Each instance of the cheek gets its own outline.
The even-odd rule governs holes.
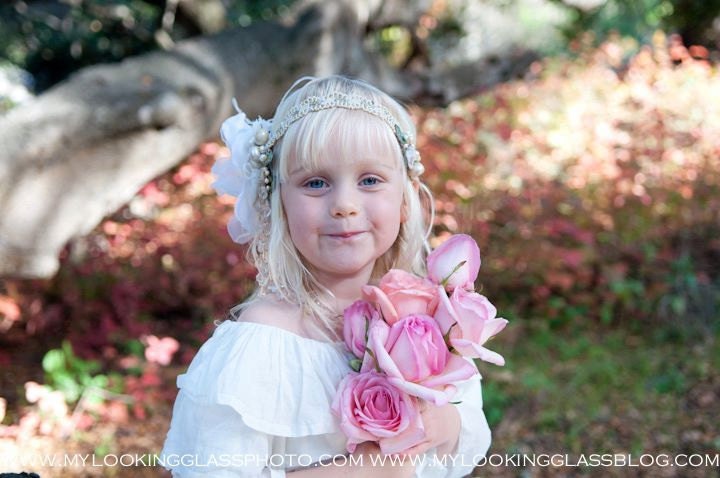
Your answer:
[[[283,206],[284,214],[285,218],[291,238],[295,243],[295,239],[303,237],[303,226],[308,222],[302,215],[304,209],[303,209],[296,197],[291,194],[286,194],[281,190],[281,199]]]
[[[392,208],[392,212],[397,223],[398,228],[399,230],[400,223],[405,221],[406,217],[406,207],[404,204],[404,192],[401,186],[398,190],[394,191],[393,197],[388,202],[388,207]]]
[[[321,211],[318,206],[317,201],[312,198],[290,192],[284,194],[281,190],[281,198],[290,239],[293,244],[299,253],[305,257],[312,256],[316,247],[316,236],[320,222],[319,215]]]
[[[374,219],[376,226],[384,232],[388,236],[388,240],[391,239],[390,244],[392,244],[399,233],[402,220],[402,208],[401,204],[402,200],[402,195],[399,195],[388,198],[377,206],[376,214]]]

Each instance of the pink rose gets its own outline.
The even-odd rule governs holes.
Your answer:
[[[427,260],[428,276],[434,283],[443,285],[447,291],[452,292],[455,288],[460,287],[470,290],[474,290],[474,282],[477,277],[481,263],[480,252],[476,242],[469,235],[457,234],[450,238],[429,254]]]
[[[472,377],[478,370],[465,359],[449,352],[437,323],[431,316],[418,314],[406,317],[389,326],[384,321],[378,321],[372,324],[369,333],[368,346],[375,360],[364,361],[362,371],[370,369],[376,365],[388,375],[391,383],[405,392],[432,402],[439,406],[448,403],[456,392],[456,388],[452,383]]]
[[[362,286],[362,295],[365,300],[378,304],[385,320],[390,326],[402,318],[412,314],[432,315],[437,305],[438,300],[436,286],[430,281],[399,269],[392,269],[383,276],[378,286]]]
[[[344,319],[343,328],[344,340],[347,347],[357,358],[362,359],[365,354],[365,349],[368,331],[370,322],[374,320],[380,320],[380,315],[373,305],[363,300],[358,300],[344,310]]]
[[[484,347],[485,342],[498,333],[507,325],[508,321],[502,318],[495,318],[497,311],[487,298],[474,292],[469,292],[458,286],[453,292],[451,298],[442,293],[435,317],[444,335],[450,330],[449,339],[450,344],[457,352],[466,357],[477,358],[498,365],[505,365],[504,357]]]
[[[383,453],[396,453],[418,444],[424,440],[425,436],[420,414],[417,406],[416,399],[394,387],[383,374],[373,371],[361,373],[350,373],[340,383],[331,407],[333,411],[340,419],[340,426],[348,440],[346,445],[348,452],[352,453],[358,444],[367,441],[377,441]]]

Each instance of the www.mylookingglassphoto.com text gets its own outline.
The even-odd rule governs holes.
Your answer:
[[[171,467],[180,465],[199,468],[222,467],[253,467],[291,468],[313,466],[398,466],[409,464],[419,467],[447,467],[475,465],[481,467],[509,467],[513,468],[546,467],[560,468],[564,467],[583,468],[624,467],[642,468],[657,467],[705,467],[720,468],[720,454],[644,454],[638,455],[615,453],[591,453],[575,455],[561,453],[549,454],[493,454],[485,456],[447,455],[442,457],[426,455],[415,456],[375,455],[368,456],[326,455],[315,457],[308,454],[280,454],[266,455],[246,454],[180,455],[161,456],[154,454],[125,453],[101,455],[87,454],[24,454],[12,456],[0,455],[0,470],[16,469],[110,467]]]

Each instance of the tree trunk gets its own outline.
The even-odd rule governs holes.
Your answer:
[[[421,95],[430,87],[437,96],[437,82],[390,68],[381,57],[364,48],[364,36],[372,22],[383,24],[417,19],[427,6],[427,0],[411,2],[370,0],[346,1],[307,3],[289,24],[266,22],[181,42],[175,48],[127,59],[121,63],[88,67],[38,97],[14,109],[0,119],[0,276],[49,277],[57,271],[59,252],[69,239],[88,233],[109,213],[127,203],[146,182],[177,164],[207,138],[215,136],[223,120],[231,113],[231,99],[234,95],[247,114],[269,116],[282,93],[297,78],[304,75],[322,76],[335,73],[344,73],[365,79],[403,100]],[[403,18],[393,18],[393,12],[399,12]]]

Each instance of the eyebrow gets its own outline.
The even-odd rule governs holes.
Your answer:
[[[376,159],[361,159],[355,162],[356,165],[361,168],[368,167],[379,168],[384,169],[391,172],[396,170],[396,167],[381,163]],[[297,167],[287,173],[291,176],[299,173],[311,171],[303,167]]]

